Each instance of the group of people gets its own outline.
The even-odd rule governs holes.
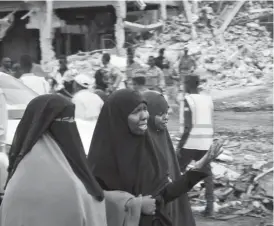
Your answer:
[[[126,89],[116,90],[121,78],[119,73],[109,66],[109,55],[102,55],[106,70],[100,69],[101,75],[95,75],[96,85],[95,91],[91,92],[89,78],[84,75],[74,75],[66,66],[66,58],[60,59],[60,67],[50,84],[60,93],[56,94],[41,94],[30,102],[17,128],[9,154],[8,176],[5,191],[0,210],[0,226],[19,226],[23,225],[34,226],[73,226],[77,225],[96,226],[195,226],[195,222],[191,209],[187,193],[200,181],[205,179],[208,204],[204,213],[213,214],[213,185],[210,164],[222,151],[223,142],[219,141],[213,142],[213,131],[212,118],[213,104],[211,98],[198,93],[199,77],[194,75],[184,75],[184,88],[188,94],[185,99],[185,130],[175,151],[167,128],[169,104],[163,94],[163,86],[159,86],[163,80],[153,79],[157,73],[161,74],[163,69],[169,67],[160,56],[158,59],[150,58],[150,74],[136,66],[137,70],[133,70]],[[85,143],[75,118],[80,118],[86,126],[89,142]],[[108,72],[112,75],[111,82],[104,80]],[[145,83],[151,79],[150,88],[139,83]],[[190,160],[195,160],[195,165],[189,169]],[[112,86],[102,87],[103,82]],[[95,121],[94,126],[85,122]],[[129,59],[133,65],[134,61],[129,55]]]

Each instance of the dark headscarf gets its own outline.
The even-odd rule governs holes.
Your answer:
[[[163,95],[158,92],[154,91],[146,91],[143,95],[147,103],[150,116],[148,127],[148,132],[157,151],[161,153],[165,156],[166,162],[165,162],[168,166],[169,176],[173,181],[178,179],[180,176],[180,170],[179,165],[171,139],[169,133],[167,129],[161,130],[155,127],[155,116],[168,111],[168,104],[166,100]],[[171,203],[169,205],[168,215],[171,217],[172,223],[173,226],[179,226],[183,225],[190,226],[195,226],[195,221],[192,212],[187,194],[183,194],[177,199]]]
[[[152,128],[156,130],[155,123],[155,117],[156,115],[160,115],[164,113],[167,113],[169,107],[167,102],[164,96],[160,93],[156,91],[145,91],[147,92],[143,93],[146,100],[148,104],[148,111],[150,115],[148,123],[150,128]]]
[[[127,89],[123,89],[113,93],[104,104],[97,122],[90,148],[88,158],[89,163],[93,170],[93,172],[103,188],[107,190],[120,190],[128,192],[134,195],[138,195],[155,194],[162,188],[167,181],[167,169],[163,168],[164,157],[160,154],[156,152],[148,135],[135,135],[131,133],[128,124],[128,117],[135,108],[140,104],[145,102],[140,93]]]
[[[60,95],[53,95],[43,95],[34,99],[29,103],[23,116],[17,128],[9,154],[10,163],[8,171],[9,172],[8,181],[11,178],[20,162],[31,150],[44,133],[48,132],[57,143],[67,160],[76,175],[82,182],[90,195],[94,196],[97,200],[101,201],[104,198],[102,190],[90,171],[86,161],[85,153],[75,121],[67,122],[60,120],[66,118],[74,118],[75,110],[75,105]]]

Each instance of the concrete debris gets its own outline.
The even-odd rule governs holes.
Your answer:
[[[245,166],[241,173],[237,171],[232,170],[232,164],[226,163],[226,165],[215,162],[211,163],[214,178],[215,190],[214,192],[216,200],[214,207],[218,219],[227,220],[242,215],[246,215],[250,213],[259,215],[270,214],[273,209],[273,168],[264,168],[274,164],[269,164],[265,161],[258,161],[254,160],[254,163]],[[193,211],[201,212],[205,209],[204,192],[204,187],[203,183],[199,183],[199,185],[194,187],[194,191],[189,193],[189,195],[192,199]]]
[[[71,69],[75,70],[79,73],[83,73],[89,75],[93,78],[95,73],[102,65],[101,61],[103,52],[110,52],[110,50],[105,50],[107,51],[87,52],[80,52],[77,54],[72,55],[67,57],[68,61],[68,65],[69,69]],[[124,57],[120,57],[114,54],[110,53],[111,57],[111,59],[110,63],[114,66],[118,68],[121,72],[125,72],[126,68],[126,58]],[[58,65],[58,60],[48,62],[46,66],[46,71],[50,74],[55,71],[56,71],[59,66]]]
[[[197,29],[198,38],[194,40],[189,40],[191,33],[185,17],[182,15],[168,19],[165,29],[165,32],[146,41],[139,46],[136,51],[137,55],[144,63],[153,52],[157,55],[159,48],[166,48],[166,56],[177,71],[178,60],[184,46],[188,46],[189,52],[196,60],[199,67],[204,69],[209,73],[204,73],[203,77],[208,81],[201,85],[204,90],[209,90],[213,88],[220,89],[231,87],[256,86],[264,84],[263,78],[272,74],[273,70],[273,41],[265,27],[260,25],[259,21],[253,21],[246,24],[240,25],[229,26],[223,34],[224,43],[220,43],[217,37],[215,37],[211,30],[206,27]]]
[[[238,179],[240,176],[240,174],[239,173],[232,170],[228,168],[221,164],[215,162],[211,164],[213,175],[214,173],[214,177],[218,179],[219,178],[226,179],[230,181],[234,181]]]

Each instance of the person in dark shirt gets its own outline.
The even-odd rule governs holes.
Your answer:
[[[108,82],[105,73],[103,69],[100,69],[96,71],[95,75],[95,79],[96,89],[97,89],[101,90],[105,92],[107,90],[108,86]]]
[[[166,59],[164,55],[165,51],[164,47],[163,49],[162,47],[159,51],[159,55],[156,59],[155,57],[155,62],[156,66],[163,70],[164,69],[169,69],[169,63]]]

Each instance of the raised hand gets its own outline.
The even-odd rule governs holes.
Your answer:
[[[194,169],[200,169],[204,167],[204,166],[208,164],[212,161],[216,159],[223,151],[223,148],[222,148],[225,142],[222,140],[216,140],[211,146],[208,152],[204,155],[202,159],[201,159],[195,163]]]

